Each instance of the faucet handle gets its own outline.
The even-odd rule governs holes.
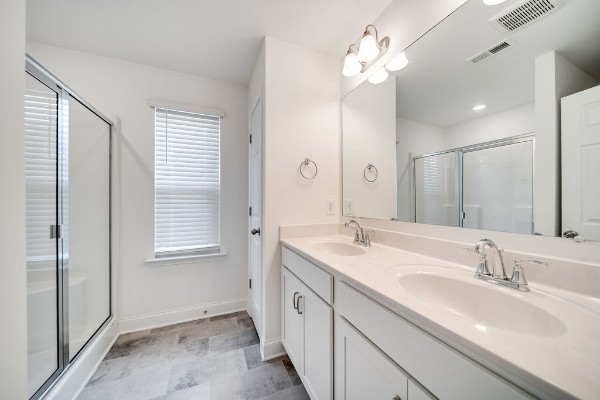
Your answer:
[[[476,248],[463,248],[463,250],[469,252],[477,254],[480,258],[478,267],[477,268],[475,273],[475,277],[485,276],[489,276],[492,275],[490,271],[489,270],[487,263],[487,257],[485,253],[486,252],[481,252]]]
[[[515,264],[512,276],[509,281],[520,291],[526,292],[530,291],[527,281],[525,277],[523,268],[523,264],[532,264],[544,266],[548,266],[548,263],[530,259],[515,259]]]
[[[367,230],[369,231],[364,231],[364,246],[369,247],[371,246],[371,240],[370,236],[375,234],[375,231],[371,230]]]
[[[470,252],[480,255],[482,254],[477,250],[474,248],[463,248],[463,250],[467,252]]]

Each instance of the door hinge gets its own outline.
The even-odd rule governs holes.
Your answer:
[[[252,287],[252,279],[249,279],[249,289],[253,288]]]
[[[252,208],[253,207],[249,206],[249,216],[252,216]]]
[[[250,134],[249,137],[249,143],[252,144],[252,134]]]
[[[50,228],[50,239],[57,239],[61,238],[61,225],[51,225]]]

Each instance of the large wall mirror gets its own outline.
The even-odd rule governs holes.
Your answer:
[[[404,51],[408,64],[379,84],[363,83],[343,97],[343,215],[548,236],[575,236],[589,240],[600,240],[600,22],[600,0],[548,0],[508,1],[496,6],[487,6],[480,0],[470,0]]]

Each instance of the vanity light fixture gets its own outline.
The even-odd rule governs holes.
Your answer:
[[[484,104],[480,104],[473,107],[474,112],[475,111],[480,111],[486,108],[486,105]]]
[[[406,56],[405,52],[401,52],[398,56],[395,57],[385,65],[385,67],[388,71],[392,72],[394,71],[398,71],[404,68],[408,65],[408,60]]]
[[[382,67],[374,73],[368,79],[369,82],[373,84],[378,84],[384,82],[388,77],[388,73],[385,67]]]
[[[342,74],[349,77],[365,72],[387,52],[389,45],[389,38],[385,37],[380,40],[378,36],[378,32],[374,25],[368,25],[365,29],[363,36],[358,43],[353,43],[350,45],[345,58]]]
[[[483,3],[491,6],[500,4],[506,1],[507,0],[483,0]]]

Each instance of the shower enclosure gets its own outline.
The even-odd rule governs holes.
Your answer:
[[[28,396],[35,399],[42,396],[112,318],[111,306],[110,229],[110,166],[111,122],[33,60],[27,56],[26,71],[25,112],[26,223],[28,343]]]
[[[533,234],[533,171],[534,137],[529,134],[430,154],[413,157],[414,221],[420,223],[529,234]]]

